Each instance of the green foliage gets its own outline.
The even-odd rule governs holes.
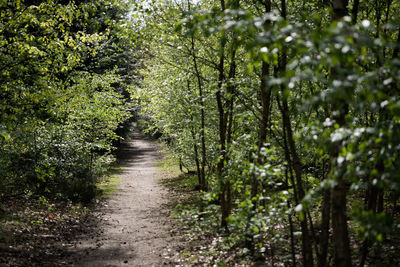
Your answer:
[[[320,258],[320,231],[327,192],[334,193],[337,188],[345,192],[343,206],[334,211],[328,206],[330,215],[340,214],[346,227],[350,228],[350,242],[362,242],[371,247],[379,242],[384,245],[396,239],[396,229],[392,223],[398,219],[399,175],[399,150],[400,146],[399,107],[400,70],[398,1],[378,1],[373,5],[361,0],[357,11],[350,0],[347,14],[358,15],[357,22],[346,16],[339,19],[327,1],[273,1],[271,13],[266,11],[269,2],[201,1],[202,2],[167,3],[154,9],[151,15],[145,16],[150,38],[146,48],[150,55],[145,62],[147,68],[142,74],[144,78],[135,93],[141,108],[142,116],[151,120],[150,129],[159,133],[187,164],[194,166],[201,152],[201,131],[205,132],[208,187],[204,197],[206,204],[222,203],[221,197],[229,193],[232,210],[227,228],[232,247],[246,242],[246,248],[256,256],[257,247],[265,248],[272,242],[283,249],[271,258],[277,257],[288,265],[296,265],[295,255],[288,257],[290,249],[296,250],[307,232],[312,238],[310,251]],[[268,111],[264,110],[264,92],[270,92]],[[223,136],[230,136],[223,150],[220,142]],[[232,122],[226,129],[219,124],[225,119]],[[206,115],[203,127],[201,119],[202,110]],[[335,244],[328,242],[330,254]],[[358,254],[366,254],[369,249],[361,249]],[[264,129],[267,135],[264,141],[261,136]],[[262,124],[267,111],[269,120]],[[185,216],[194,217],[189,210]],[[202,88],[203,99],[198,99]],[[350,209],[352,216],[346,221]],[[329,197],[329,204],[335,200]],[[268,257],[264,250],[262,257]]]
[[[114,3],[107,1],[85,1],[77,4],[72,1],[30,1],[1,1],[0,58],[2,63],[0,74],[0,130],[1,197],[29,192],[41,195],[62,196],[70,199],[88,201],[96,195],[95,183],[113,161],[112,150],[112,142],[118,139],[117,130],[131,115],[126,89],[133,80],[126,77],[130,71],[118,68],[130,66],[133,72],[132,62],[122,61],[122,56],[128,53],[133,57],[133,45],[126,40],[133,28],[122,30],[120,26],[127,19],[123,17],[127,11],[127,5]],[[112,54],[116,57],[111,60],[103,59]]]

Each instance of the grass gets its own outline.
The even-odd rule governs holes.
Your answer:
[[[159,161],[157,166],[161,171],[164,178],[162,183],[168,187],[173,188],[179,189],[181,191],[189,191],[194,190],[197,185],[198,185],[198,181],[197,174],[189,174],[181,172],[179,168],[179,161],[171,150],[166,144],[162,143],[158,146],[163,156],[161,160]]]
[[[111,196],[115,193],[120,182],[120,178],[119,174],[124,170],[120,167],[114,167],[106,176],[102,179],[100,183],[97,184],[97,187],[101,193],[100,193],[99,197],[102,198],[107,198]]]
[[[198,178],[196,174],[192,174],[180,173],[182,174],[172,176],[167,179],[163,179],[163,184],[164,184],[169,187],[175,187],[181,191],[192,191],[197,190],[198,184]]]
[[[157,163],[157,167],[164,171],[168,172],[169,176],[177,176],[181,173],[179,169],[179,163],[178,159],[174,156],[174,154],[168,146],[164,143],[160,143],[159,145],[159,149],[162,155],[162,159]]]

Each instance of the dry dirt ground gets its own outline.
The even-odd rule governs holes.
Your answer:
[[[168,197],[166,189],[160,185],[161,176],[156,167],[157,162],[161,157],[156,143],[146,140],[140,133],[134,133],[132,139],[122,147],[120,158],[123,171],[120,175],[120,183],[117,190],[97,212],[96,217],[100,218],[96,233],[89,236],[85,236],[74,245],[70,252],[73,259],[69,261],[69,265],[87,267],[94,266],[98,267],[105,266],[175,266],[180,265],[172,258],[181,247],[176,237],[172,234],[171,225],[168,218],[169,211],[167,207]]]

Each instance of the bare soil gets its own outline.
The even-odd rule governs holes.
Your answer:
[[[122,146],[119,157],[124,171],[120,175],[121,180],[117,190],[96,213],[95,217],[99,219],[96,226],[97,230],[93,229],[90,235],[83,236],[71,249],[72,260],[69,261],[70,265],[87,267],[92,266],[174,266],[179,265],[172,260],[177,253],[179,245],[174,235],[168,216],[168,194],[165,188],[160,185],[160,181],[163,177],[158,171],[156,165],[161,156],[156,143],[150,141],[138,133],[133,133],[132,140]]]

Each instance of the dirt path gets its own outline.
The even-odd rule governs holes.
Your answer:
[[[76,266],[94,266],[98,267],[105,266],[175,266],[165,255],[173,253],[175,241],[170,234],[165,207],[167,200],[167,193],[159,184],[160,177],[155,166],[160,157],[156,144],[146,140],[139,133],[133,133],[133,140],[126,144],[122,150],[121,162],[124,170],[120,176],[121,180],[116,193],[107,201],[107,205],[99,211],[101,220],[99,235],[80,241],[76,248],[81,259],[76,263]]]

